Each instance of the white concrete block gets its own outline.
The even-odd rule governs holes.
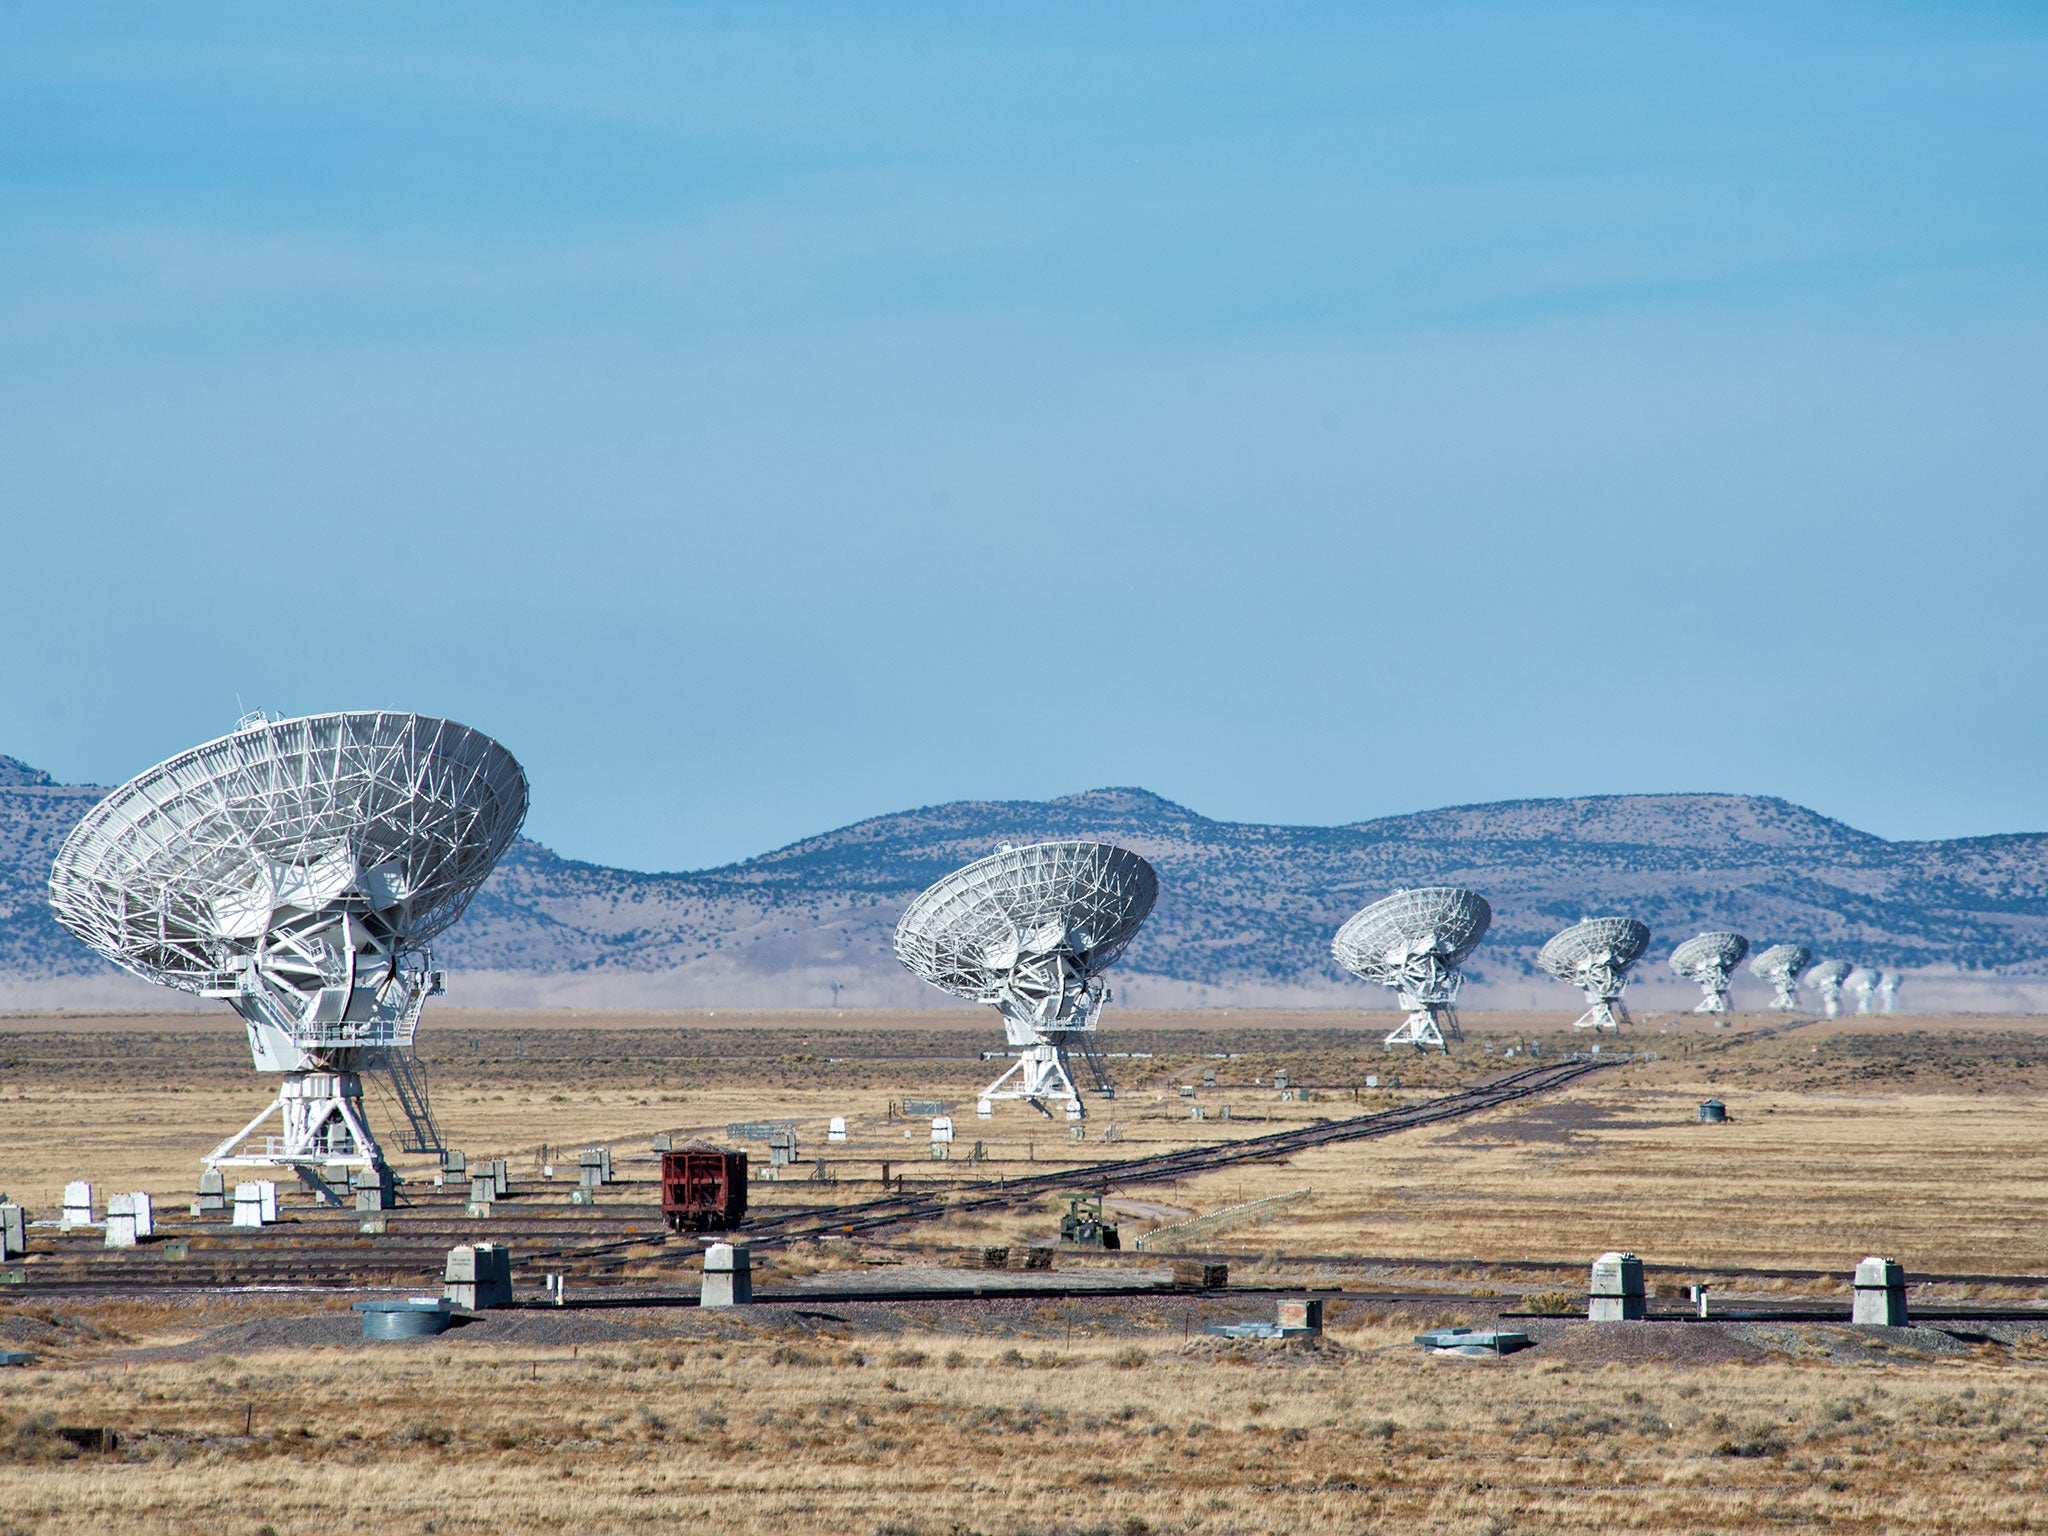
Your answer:
[[[720,1242],[707,1247],[700,1302],[700,1306],[713,1307],[751,1304],[751,1252],[747,1247]]]
[[[1908,1327],[1903,1268],[1896,1260],[1871,1255],[1859,1263],[1854,1275],[1853,1324]]]
[[[1588,1316],[1592,1321],[1642,1320],[1646,1315],[1646,1297],[1641,1259],[1629,1252],[1608,1252],[1597,1259],[1592,1267]]]
[[[65,1227],[92,1225],[94,1205],[93,1187],[89,1182],[77,1181],[67,1184],[64,1194],[64,1212],[62,1220]]]

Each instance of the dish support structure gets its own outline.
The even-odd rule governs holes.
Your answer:
[[[388,1071],[394,1096],[411,1130],[410,1144],[430,1148],[441,1144],[426,1094],[424,1074],[409,1055],[425,999],[445,991],[443,975],[423,950],[410,967],[389,956],[370,975],[360,978],[352,963],[333,985],[303,989],[282,983],[270,964],[251,962],[205,994],[225,1000],[243,1018],[255,1070],[284,1074],[277,1095],[261,1112],[204,1157],[208,1168],[291,1167],[316,1193],[327,1189],[323,1175],[377,1172],[387,1164],[364,1108],[363,1073]],[[371,959],[350,949],[347,960]],[[275,1119],[277,1131],[263,1131]]]
[[[1099,1016],[1110,1000],[1110,991],[1099,978],[1061,977],[1072,983],[1040,995],[1005,986],[993,1000],[1004,1021],[1006,1043],[1019,1051],[1007,1069],[977,1096],[977,1111],[982,1114],[997,1100],[1022,1100],[1049,1118],[1055,1118],[1052,1105],[1060,1105],[1063,1118],[1074,1123],[1086,1119],[1085,1104],[1072,1065],[1078,1056],[1093,1091],[1102,1098],[1114,1098],[1114,1089],[1097,1043],[1096,1030]]]

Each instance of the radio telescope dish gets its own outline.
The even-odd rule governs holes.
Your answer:
[[[385,1160],[363,1114],[361,1071],[391,1065],[401,1089],[411,1080],[404,1063],[426,997],[443,991],[429,942],[456,921],[521,826],[528,804],[527,780],[515,758],[491,738],[454,722],[405,713],[364,711],[273,721],[252,715],[234,733],[161,763],[106,796],[74,827],[53,864],[49,897],[59,921],[97,952],[143,980],[227,1002],[244,1020],[255,1068],[285,1075],[277,1100],[205,1158],[209,1166],[291,1166],[320,1191],[319,1168],[383,1169]],[[274,1113],[281,1117],[283,1135],[255,1136]]]
[[[1897,990],[1901,983],[1901,977],[1895,973],[1881,972],[1876,987],[1876,995],[1884,1014],[1894,1013]]]
[[[1692,1011],[1696,1014],[1727,1014],[1731,971],[1748,954],[1749,942],[1743,935],[1727,932],[1706,932],[1681,943],[1669,958],[1669,966],[1680,977],[1700,983],[1703,999]]]
[[[1648,926],[1630,917],[1588,918],[1554,936],[1540,949],[1536,963],[1548,974],[1582,989],[1590,1005],[1573,1027],[1618,1030],[1622,1024],[1631,1022],[1622,998],[1630,969],[1646,950],[1651,936]]]
[[[1751,961],[1750,970],[1757,978],[1772,982],[1777,991],[1768,1006],[1773,1011],[1792,1011],[1797,1009],[1796,980],[1799,972],[1805,969],[1811,958],[1811,950],[1800,944],[1780,944],[1763,951]]]
[[[1871,1013],[1871,1002],[1879,980],[1879,972],[1869,967],[1859,965],[1847,973],[1842,985],[1855,996],[1857,1002],[1856,1011],[1859,1015]]]
[[[1099,1095],[1114,1097],[1092,1036],[1110,993],[1100,975],[1119,958],[1157,901],[1158,879],[1150,863],[1133,852],[1095,841],[1055,841],[1008,849],[959,869],[920,894],[905,910],[894,933],[897,958],[911,972],[954,996],[995,1006],[1004,1019],[1007,1042],[1021,1054],[979,1097],[982,1106],[998,1099],[1022,1099],[1050,1117],[1052,1102],[1064,1103],[1066,1119],[1079,1120],[1086,1114],[1070,1068],[1070,1050],[1082,1054]]]
[[[1420,1050],[1434,1044],[1448,1052],[1447,1039],[1462,1039],[1453,1003],[1464,979],[1457,967],[1477,946],[1491,923],[1489,903],[1479,894],[1452,886],[1400,890],[1354,915],[1336,933],[1331,947],[1338,962],[1359,977],[1395,989],[1399,1005],[1408,1012],[1405,1022],[1385,1039],[1385,1045],[1414,1044]]]
[[[1841,992],[1844,983],[1854,969],[1849,961],[1829,960],[1816,965],[1806,976],[1803,984],[1820,992],[1825,1018],[1839,1017]]]

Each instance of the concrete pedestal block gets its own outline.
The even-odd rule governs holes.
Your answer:
[[[1593,1321],[1643,1320],[1646,1315],[1646,1295],[1641,1260],[1631,1252],[1608,1252],[1597,1259],[1592,1267],[1589,1294],[1588,1318]]]
[[[64,1204],[63,1225],[67,1228],[93,1224],[94,1197],[92,1185],[88,1182],[78,1181],[67,1184],[64,1194]]]
[[[0,1260],[22,1256],[26,1253],[26,1211],[17,1203],[0,1204]]]
[[[1903,1269],[1895,1260],[1871,1255],[1860,1262],[1854,1276],[1853,1324],[1908,1326]]]
[[[104,1245],[109,1248],[129,1248],[137,1245],[137,1225],[131,1195],[118,1194],[109,1196],[107,1201]]]
[[[510,1248],[501,1245],[477,1244],[459,1246],[449,1251],[444,1272],[444,1299],[455,1306],[470,1310],[510,1305],[513,1301]]]
[[[748,1247],[715,1242],[707,1249],[700,1302],[705,1307],[743,1305],[751,1303],[751,1261]]]

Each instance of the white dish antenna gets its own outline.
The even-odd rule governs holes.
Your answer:
[[[1820,993],[1825,1018],[1839,1017],[1842,986],[1855,969],[1850,962],[1829,959],[1814,966],[1804,978],[1804,984]]]
[[[1897,973],[1881,972],[1876,987],[1876,997],[1884,1014],[1894,1013],[1897,993],[1902,979]]]
[[[1358,912],[1340,928],[1331,945],[1338,962],[1360,978],[1396,989],[1398,1003],[1408,1014],[1402,1026],[1386,1037],[1385,1045],[1414,1044],[1419,1050],[1434,1044],[1448,1052],[1448,1040],[1462,1038],[1453,1004],[1464,979],[1457,967],[1477,946],[1490,925],[1492,913],[1486,899],[1474,892],[1452,886],[1398,891]]]
[[[1753,975],[1774,985],[1776,992],[1768,1007],[1776,1011],[1793,1011],[1797,1009],[1796,987],[1798,974],[1806,968],[1811,959],[1811,951],[1803,945],[1789,943],[1772,946],[1755,957],[1749,966]]]
[[[1668,959],[1669,966],[1680,977],[1697,982],[1702,987],[1703,999],[1692,1011],[1696,1014],[1727,1014],[1731,972],[1749,952],[1749,941],[1742,935],[1730,932],[1705,932],[1681,943]]]
[[[1621,917],[1588,918],[1552,937],[1540,950],[1536,962],[1547,974],[1580,988],[1587,996],[1589,1007],[1575,1023],[1574,1028],[1616,1030],[1631,1021],[1621,997],[1629,981],[1628,971],[1647,949],[1652,934],[1646,925],[1636,919]]]
[[[1879,983],[1880,973],[1872,968],[1859,965],[1849,971],[1843,981],[1843,987],[1856,998],[1856,1013],[1861,1014],[1870,1014],[1873,996]]]
[[[53,864],[49,896],[58,919],[93,950],[144,980],[227,1002],[244,1019],[256,1070],[286,1074],[273,1105],[207,1156],[210,1166],[292,1165],[313,1180],[319,1167],[379,1168],[384,1159],[363,1115],[360,1073],[409,1049],[425,998],[442,990],[429,942],[456,921],[519,829],[528,808],[528,783],[517,761],[493,739],[453,722],[406,713],[364,712],[271,721],[257,714],[234,733],[162,763],[107,795],[74,827]],[[282,1118],[282,1135],[255,1136],[274,1113]]]
[[[1119,958],[1157,901],[1158,879],[1150,863],[1134,852],[1095,841],[1056,841],[1003,850],[946,876],[912,901],[897,924],[894,947],[899,961],[914,974],[955,996],[995,1006],[1004,1019],[1007,1042],[1022,1053],[980,1096],[980,1103],[1020,1098],[1050,1116],[1052,1103],[1062,1103],[1067,1119],[1082,1119],[1085,1113],[1070,1067],[1070,1051],[1080,1051],[1099,1094],[1114,1096],[1092,1036],[1109,992],[1100,975]]]

